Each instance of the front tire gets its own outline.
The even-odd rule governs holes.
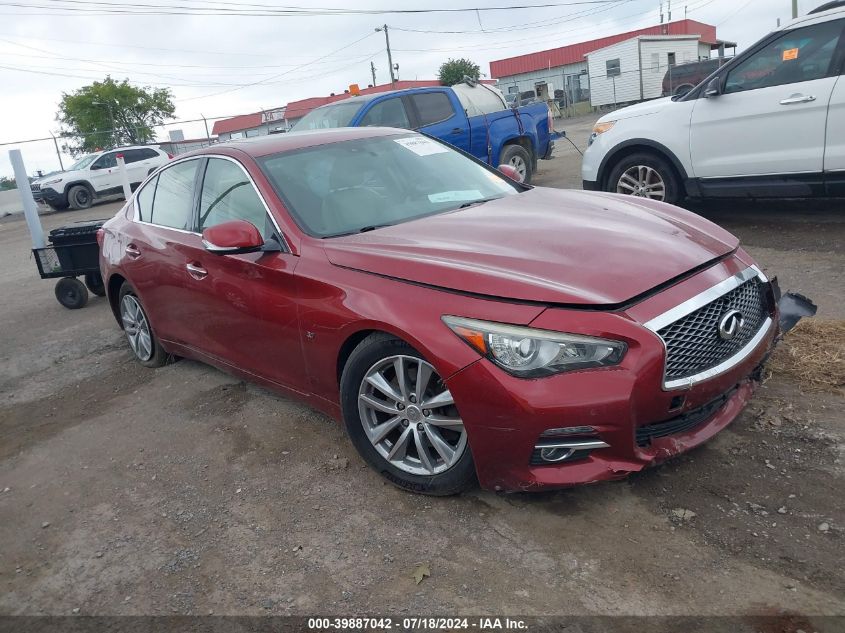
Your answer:
[[[77,185],[72,187],[68,192],[68,201],[71,208],[77,210],[90,208],[93,202],[93,196],[91,190],[87,187],[83,185]]]
[[[144,366],[154,368],[166,365],[170,357],[168,353],[164,351],[153,331],[146,313],[134,289],[126,281],[121,288],[118,303],[122,325],[131,349],[137,360]]]
[[[615,164],[608,177],[605,191],[647,198],[672,204],[676,204],[682,198],[680,181],[671,165],[662,157],[649,153],[636,153],[623,158]]]
[[[359,344],[351,354],[341,376],[341,404],[346,428],[354,446],[369,465],[396,486],[408,491],[435,496],[453,495],[465,490],[475,483],[475,469],[463,424],[450,393],[432,365],[407,343],[388,334],[373,334]]]

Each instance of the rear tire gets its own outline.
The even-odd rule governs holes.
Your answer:
[[[463,425],[448,391],[432,366],[406,342],[387,334],[379,333],[368,337],[355,348],[343,370],[340,387],[342,412],[347,431],[354,446],[369,465],[397,487],[416,493],[438,496],[453,495],[469,488],[476,482],[475,468]],[[397,362],[405,381],[400,386]]]
[[[523,177],[523,184],[530,184],[533,174],[533,166],[534,162],[529,152],[519,145],[515,144],[511,144],[505,146],[501,154],[499,164],[508,164],[515,168]]]
[[[131,349],[136,359],[144,366],[154,368],[164,366],[170,360],[170,356],[162,347],[154,333],[147,315],[136,293],[128,282],[124,282],[119,293],[118,306],[122,325]]]
[[[78,210],[90,208],[93,202],[93,195],[91,190],[87,187],[83,185],[74,185],[68,192],[68,201],[71,208]]]
[[[610,171],[605,189],[609,192],[652,199],[676,205],[682,198],[681,184],[674,169],[667,160],[655,154],[644,152],[640,152],[626,156],[617,162]]]
[[[82,308],[87,304],[89,296],[85,285],[77,279],[72,277],[67,277],[59,280],[56,285],[55,290],[55,295],[60,304],[69,309],[78,309]]]

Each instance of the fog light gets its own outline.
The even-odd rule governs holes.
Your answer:
[[[540,449],[540,457],[542,461],[549,462],[556,462],[563,461],[572,455],[575,450],[571,448],[550,447]]]
[[[532,456],[531,464],[543,464],[560,463],[566,461],[574,461],[588,456],[590,452],[596,449],[605,448],[609,446],[606,442],[599,440],[585,440],[553,441],[545,440],[535,446]]]

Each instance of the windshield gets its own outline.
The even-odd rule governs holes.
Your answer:
[[[67,171],[71,171],[83,169],[93,162],[98,155],[96,154],[91,154],[82,157],[72,165],[68,169]]]
[[[455,210],[468,205],[519,193],[521,188],[478,162],[441,143],[418,134],[400,134],[339,142],[268,156],[259,161],[265,173],[303,230],[317,237],[332,237],[404,222],[425,216]]]
[[[343,127],[348,126],[353,117],[361,108],[364,104],[360,101],[342,102],[334,105],[326,106],[313,110],[302,118],[293,126],[292,131],[296,131],[320,129]]]

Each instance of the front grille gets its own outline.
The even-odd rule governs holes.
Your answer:
[[[702,406],[665,421],[637,428],[635,433],[637,446],[647,446],[653,439],[690,431],[703,423],[720,410],[734,393],[737,389],[734,388]]]
[[[657,331],[666,346],[665,382],[690,377],[715,367],[742,350],[760,329],[767,317],[765,287],[758,277],[755,277],[700,308]],[[719,336],[718,328],[721,319],[729,310],[738,310],[745,321],[731,340],[725,340]]]
[[[31,184],[31,191],[34,192],[40,192],[41,187],[40,184]]]

